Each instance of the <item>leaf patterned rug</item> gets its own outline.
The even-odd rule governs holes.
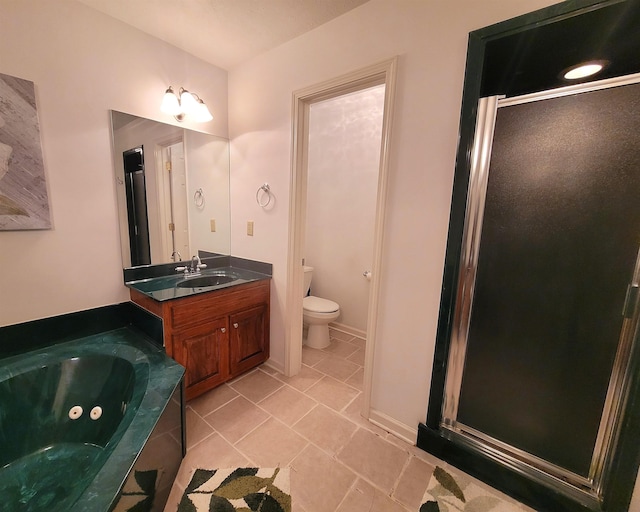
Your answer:
[[[238,468],[234,469],[220,469],[214,470],[196,469],[190,482],[187,486],[178,507],[178,512],[291,512],[290,481],[290,473],[289,468]]]
[[[484,488],[476,484],[471,477],[461,474],[453,475],[440,467],[436,467],[425,492],[419,512],[522,512],[526,510],[523,506],[509,502],[491,493]]]

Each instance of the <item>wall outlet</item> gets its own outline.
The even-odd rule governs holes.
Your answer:
[[[254,221],[247,221],[247,235],[249,236],[253,236],[254,232]]]
[[[211,232],[215,232],[216,230],[216,223],[215,219],[210,219],[210,230]]]

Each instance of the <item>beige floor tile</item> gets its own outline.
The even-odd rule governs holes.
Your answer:
[[[269,413],[288,425],[292,425],[306,414],[318,404],[315,401],[304,394],[299,392],[288,386],[284,386],[257,404]]]
[[[281,387],[284,383],[260,370],[257,370],[230,384],[232,388],[253,402],[257,403]]]
[[[351,340],[349,340],[349,343],[356,345],[361,348],[364,348],[367,343],[367,340],[358,336],[357,336]]]
[[[214,433],[214,429],[195,412],[189,407],[187,407],[185,412],[186,416],[186,427],[187,449],[191,448],[195,445]],[[178,438],[179,432],[178,431],[172,431],[172,435],[178,441],[177,436]]]
[[[397,480],[409,457],[408,453],[369,431],[364,429],[359,429],[338,455],[339,460],[388,494],[391,492]]]
[[[361,412],[362,410],[362,403],[363,399],[362,394],[359,394],[341,413],[359,426],[383,437],[387,435],[386,431],[370,422],[362,416]]]
[[[214,434],[202,442],[194,449],[188,451],[182,463],[175,482],[184,489],[188,484],[195,469],[213,469],[243,467],[251,465],[249,461],[229,443],[218,434]]]
[[[330,355],[321,350],[316,349],[305,346],[303,346],[302,351],[302,362],[309,366],[313,366]]]
[[[330,512],[335,511],[357,477],[347,468],[340,464],[316,447],[312,445],[308,445],[301,454],[296,457],[291,464],[291,479],[292,501],[308,512]]]
[[[326,376],[307,390],[307,394],[311,397],[335,410],[339,411],[346,407],[359,393],[359,391],[329,376]]]
[[[214,411],[214,410],[227,403],[238,395],[238,393],[226,384],[217,387],[200,396],[189,401],[188,406],[192,408],[202,416],[204,416]]]
[[[366,345],[366,341],[364,338],[358,337],[354,337],[353,339],[346,341],[349,343],[355,345],[359,348],[364,350]]]
[[[276,369],[272,367],[267,364],[263,364],[258,368],[262,371],[270,375],[275,375],[279,373],[280,372]]]
[[[236,442],[270,417],[267,413],[250,402],[242,396],[238,396],[230,402],[205,417],[205,421],[209,424],[227,440],[231,443]]]
[[[283,467],[288,465],[291,461],[308,443],[305,439],[275,418],[271,418],[234,445],[240,452],[260,467]]]
[[[341,358],[333,356],[329,356],[314,366],[314,368],[338,380],[344,381],[356,373],[361,368],[356,364]]]
[[[277,374],[276,377],[292,387],[302,392],[306,391],[310,387],[321,379],[325,375],[320,372],[304,364],[303,364],[300,371],[297,375],[291,377],[287,377],[282,374]]]
[[[443,461],[442,461],[433,455],[421,449],[414,445],[409,445],[403,441],[397,438],[395,438],[396,440],[392,442],[392,437],[396,437],[389,433],[388,438],[391,442],[402,443],[404,446],[408,446],[408,450],[411,455],[416,457],[422,460],[428,464],[435,467],[437,465],[443,465]]]
[[[363,390],[364,371],[363,367],[358,370],[352,376],[348,378],[345,382],[361,391]]]
[[[407,509],[387,496],[377,489],[361,479],[359,479],[347,495],[336,512],[406,512]]]
[[[408,464],[402,474],[393,494],[395,499],[409,508],[417,510],[421,503],[421,499],[423,496],[434,469],[433,466],[416,457],[411,457]]]
[[[349,341],[356,337],[352,334],[341,331],[330,327],[329,329],[330,337],[341,341]]]
[[[322,350],[337,357],[347,358],[359,349],[355,345],[335,339],[331,341],[330,345]]]
[[[343,416],[320,404],[293,426],[294,430],[298,432],[318,446],[332,455],[334,455],[347,443],[358,427]]]
[[[365,363],[365,350],[359,348],[353,353],[349,356],[348,355],[347,360],[356,364],[360,366],[364,367]]]

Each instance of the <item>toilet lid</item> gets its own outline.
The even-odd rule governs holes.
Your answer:
[[[318,297],[312,296],[308,296],[303,298],[303,308],[309,311],[319,313],[328,313],[335,312],[339,310],[339,304],[330,300]]]

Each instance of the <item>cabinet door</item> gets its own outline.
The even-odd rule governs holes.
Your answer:
[[[232,376],[237,375],[265,361],[269,355],[269,324],[268,307],[265,303],[230,315],[229,319],[230,325],[230,363]]]
[[[185,382],[186,392],[186,399],[188,400],[226,381],[229,376],[229,342],[227,317],[222,317],[210,321],[202,325],[174,332],[173,336],[174,358],[186,368]]]

